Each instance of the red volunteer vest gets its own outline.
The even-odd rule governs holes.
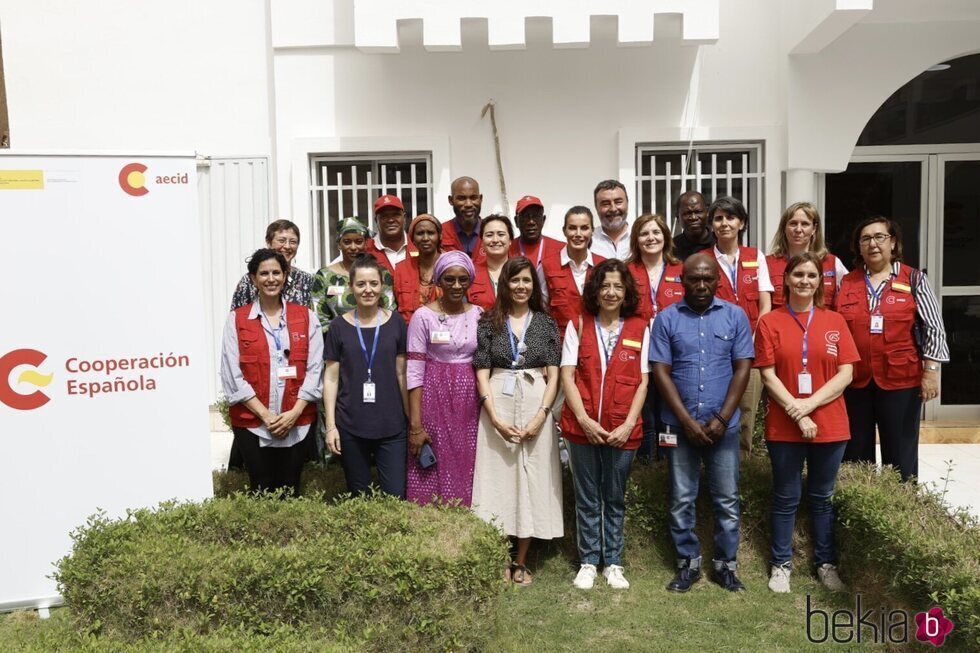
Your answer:
[[[575,381],[587,414],[598,421],[605,430],[610,431],[625,421],[641,380],[641,369],[645,367],[641,358],[642,340],[649,321],[637,315],[625,319],[621,333],[603,377],[600,356],[605,355],[596,336],[594,316],[589,315],[583,316]],[[578,444],[588,444],[588,440],[566,401],[562,412],[560,424],[563,436]],[[638,449],[642,439],[642,418],[638,419],[623,449]],[[600,393],[602,398],[602,414],[598,415]]]
[[[666,264],[656,295],[656,311],[651,299],[651,293],[649,276],[642,260],[629,264],[628,268],[633,276],[640,301],[636,313],[648,321],[656,317],[657,312],[682,299],[684,294],[681,278],[683,264]]]
[[[469,302],[480,307],[485,311],[489,311],[494,304],[496,296],[489,274],[486,260],[474,263],[475,271],[475,277],[468,291],[468,296]]]
[[[564,242],[542,235],[537,245],[533,247],[524,245],[525,253],[522,254],[520,249],[522,244],[519,238],[512,241],[509,251],[509,257],[525,256],[531,261],[532,265],[536,268],[539,262],[539,254],[541,262],[546,257],[555,252],[559,252],[565,246]]]
[[[395,273],[393,277],[393,289],[398,311],[407,324],[416,310],[421,306],[419,291],[420,286],[418,257],[410,254],[395,267]],[[437,299],[440,294],[439,287],[434,285],[429,297],[430,301]]]
[[[556,321],[561,338],[564,338],[565,329],[569,321],[576,321],[583,313],[582,297],[578,290],[571,270],[569,265],[561,266],[560,250],[547,254],[542,260],[542,267],[549,294],[549,312],[552,318]],[[602,256],[592,254],[593,266],[598,264],[605,260]],[[588,267],[586,274],[586,281],[591,276],[592,267]]]
[[[737,294],[733,292],[730,268],[719,262],[720,279],[718,285],[716,294],[717,298],[736,304],[741,307],[748,317],[752,332],[756,331],[759,318],[759,292],[757,249],[753,247],[740,246],[738,266],[736,272]]]
[[[252,304],[248,304],[235,310],[235,319],[238,341],[241,370],[244,378],[256,392],[256,397],[268,408],[270,401],[270,391],[271,359],[269,347],[260,319],[248,319]],[[296,367],[297,378],[286,380],[282,404],[282,412],[292,409],[298,398],[298,392],[304,381],[307,368],[308,352],[309,312],[307,307],[291,303],[285,303],[288,339],[289,364]],[[248,409],[242,403],[230,406],[230,418],[233,426],[247,428],[257,427],[263,424],[262,420]],[[317,409],[316,402],[311,402],[305,407],[295,425],[307,425],[313,422]]]
[[[456,231],[454,219],[451,219],[442,223],[441,236],[441,248],[443,252],[453,250],[465,252],[465,250]],[[485,252],[479,235],[477,235],[477,239],[471,259],[475,262],[485,260]]]
[[[367,238],[365,251],[373,255],[381,266],[394,276],[395,268],[391,263],[385,251],[378,248],[373,238]],[[410,257],[412,252],[418,252],[413,242],[408,241],[406,249],[406,258]]]
[[[873,379],[880,388],[887,390],[907,389],[921,385],[922,365],[913,334],[916,316],[916,303],[912,291],[912,267],[901,264],[899,275],[885,284],[877,310],[884,318],[884,328],[881,334],[870,334],[871,316],[868,303],[864,267],[860,266],[844,277],[837,296],[837,310],[846,320],[861,358],[855,365],[852,387],[863,388]]]
[[[767,255],[766,258],[769,275],[774,288],[772,296],[772,305],[773,309],[780,307],[785,304],[784,295],[784,283],[785,271],[788,261],[788,257]],[[824,307],[833,307],[837,289],[836,257],[831,254],[827,254],[822,261],[822,275],[824,291]]]

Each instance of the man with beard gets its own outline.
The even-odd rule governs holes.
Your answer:
[[[592,252],[605,258],[615,258],[626,261],[630,253],[630,226],[628,220],[629,203],[625,186],[619,181],[610,179],[599,182],[594,191],[594,200],[595,208],[601,224],[601,229],[595,232],[591,248]]]
[[[686,260],[691,254],[713,247],[716,242],[715,236],[707,224],[707,205],[702,194],[696,191],[687,191],[678,197],[676,208],[676,213],[682,225],[682,232],[673,239],[673,254],[682,261]]]
[[[561,241],[542,235],[543,228],[546,217],[543,205],[540,199],[534,196],[527,195],[518,200],[515,211],[515,223],[520,231],[520,237],[511,243],[509,257],[526,256],[536,268],[541,265],[542,259],[550,253],[560,251],[564,245]]]
[[[669,528],[676,552],[678,571],[666,589],[685,593],[700,577],[702,560],[699,540],[695,531],[695,504],[698,496],[701,462],[705,465],[715,520],[712,580],[728,591],[740,592],[746,589],[735,574],[740,522],[739,481],[739,401],[745,390],[755,353],[748,318],[738,306],[715,298],[720,273],[717,261],[710,254],[696,253],[685,261],[682,279],[685,292],[683,300],[669,306],[659,313],[653,325],[649,354],[655,382],[664,402],[661,413],[665,429],[657,438],[662,451],[667,452],[670,467],[671,493]]]
[[[470,177],[462,176],[452,182],[449,203],[453,209],[455,217],[442,223],[442,251],[458,250],[465,253],[475,260],[483,258],[480,230],[480,215],[483,197],[478,182]]]

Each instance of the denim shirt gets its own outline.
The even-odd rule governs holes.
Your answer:
[[[651,362],[672,365],[671,376],[686,410],[698,422],[705,423],[722,408],[734,371],[734,361],[740,359],[753,359],[755,354],[749,322],[743,310],[736,305],[715,298],[702,316],[690,308],[685,301],[678,302],[661,311],[655,319],[651,336],[649,358]],[[681,422],[665,402],[661,414],[664,423],[680,428]],[[741,412],[737,409],[728,422],[737,426]]]

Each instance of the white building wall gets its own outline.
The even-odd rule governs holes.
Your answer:
[[[489,51],[485,24],[464,24],[461,52],[428,52],[423,47],[420,25],[402,25],[399,54],[368,54],[349,46],[275,50],[279,150],[296,152],[306,138],[371,137],[397,151],[403,138],[449,138],[449,161],[433,159],[437,170],[445,168],[447,178],[466,174],[479,180],[484,194],[484,214],[501,210],[512,215],[515,199],[528,192],[542,197],[550,217],[545,232],[558,235],[563,211],[575,204],[592,205],[592,189],[598,180],[620,176],[633,188],[621,169],[622,151],[631,152],[634,144],[623,140],[684,141],[690,138],[767,140],[768,209],[778,212],[783,143],[779,40],[773,37],[780,19],[766,0],[721,4],[721,37],[715,45],[684,45],[678,33],[655,39],[649,47],[619,48],[615,19],[593,19],[592,43],[587,49],[554,49],[549,21],[529,21],[526,50]],[[279,157],[279,210],[307,220],[309,208],[303,192],[306,172],[297,170],[297,161]],[[481,108],[494,98],[510,207],[502,206],[489,120],[480,118]],[[437,191],[436,208],[441,218],[452,217],[445,192]],[[700,91],[688,102],[700,46],[701,52]]]
[[[195,150],[206,155],[270,155],[269,79],[267,73],[267,24],[264,0],[170,0],[163,2],[104,0],[97,2],[0,0],[0,14],[12,147],[21,150]]]
[[[481,180],[486,212],[512,212],[515,198],[530,192],[543,198],[550,218],[545,231],[557,236],[563,211],[573,204],[591,205],[591,190],[599,179],[619,177],[633,193],[634,147],[639,142],[677,143],[692,140],[765,140],[765,216],[758,241],[768,243],[785,202],[816,198],[818,172],[843,170],[864,124],[883,100],[929,64],[980,50],[980,3],[934,0],[926,7],[916,0],[621,0],[603,3],[592,0],[496,0],[487,19],[465,19],[458,30],[458,52],[442,52],[453,21],[434,26],[413,19],[397,22],[398,53],[379,53],[357,48],[357,33],[370,34],[371,24],[355,25],[355,0],[173,0],[164,4],[142,1],[0,0],[0,18],[12,145],[16,150],[189,151],[216,158],[269,158],[269,190],[251,196],[268,207],[244,207],[236,224],[222,213],[223,229],[205,245],[217,269],[212,280],[239,278],[244,240],[258,245],[262,235],[256,216],[292,217],[304,231],[297,265],[310,271],[320,264],[310,217],[308,153],[431,150],[437,214],[448,219],[449,180],[464,173]],[[489,121],[479,114],[491,97],[495,102],[510,206],[503,206]],[[412,4],[421,16],[424,3],[378,3],[379,15],[360,19],[385,21]],[[218,286],[210,288],[212,332],[227,298]],[[571,5],[610,14],[583,19],[569,14]],[[654,25],[632,25],[623,16],[640,16]],[[232,257],[225,241],[238,233]],[[462,16],[471,2],[453,4]]]

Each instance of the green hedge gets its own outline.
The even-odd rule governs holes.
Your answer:
[[[76,638],[74,644],[128,642],[142,650],[196,647],[228,651],[247,641],[249,650],[350,650],[458,650],[484,648],[506,553],[497,532],[459,508],[423,508],[390,499],[358,500],[330,506],[322,500],[344,491],[343,472],[338,466],[308,466],[302,486],[309,498],[294,501],[258,500],[233,494],[247,486],[244,472],[215,473],[216,499],[199,506],[165,506],[156,511],[135,511],[128,520],[112,521],[97,516],[77,534],[73,556],[62,561],[58,575],[76,627],[101,636]],[[900,483],[896,474],[859,465],[843,466],[836,495],[840,526],[837,530],[843,570],[854,591],[880,596],[886,604],[917,609],[939,604],[956,624],[953,639],[967,649],[980,650],[980,531],[974,518],[949,515],[940,497],[914,485]],[[629,483],[627,507],[627,564],[672,564],[673,554],[666,534],[669,487],[665,464],[635,464]],[[743,549],[739,554],[742,564],[765,566],[768,553],[768,509],[771,492],[769,464],[764,449],[743,463],[741,474]],[[557,543],[564,557],[574,560],[574,505],[569,482],[565,499],[566,537]],[[794,545],[801,570],[811,561],[807,517],[801,505]],[[706,543],[711,540],[711,506],[704,491],[698,506],[699,530]]]
[[[868,465],[847,465],[842,467],[835,499],[838,515],[838,530],[843,562],[850,570],[869,569],[886,584],[885,590],[907,599],[919,610],[937,604],[953,622],[955,639],[963,641],[973,650],[980,650],[980,531],[977,520],[965,514],[949,515],[939,493],[926,491],[913,484],[901,483],[898,473],[890,469],[879,471]]]
[[[382,497],[327,504],[318,496],[287,501],[238,495],[194,504],[166,504],[154,510],[132,511],[126,519],[112,520],[98,514],[74,534],[73,553],[60,561],[55,577],[78,629],[116,641],[143,641],[173,637],[175,633],[210,636],[224,634],[267,636],[291,628],[300,633],[320,633],[328,645],[366,650],[468,650],[480,648],[490,630],[494,599],[503,587],[499,576],[508,556],[498,532],[461,507],[426,507]]]

